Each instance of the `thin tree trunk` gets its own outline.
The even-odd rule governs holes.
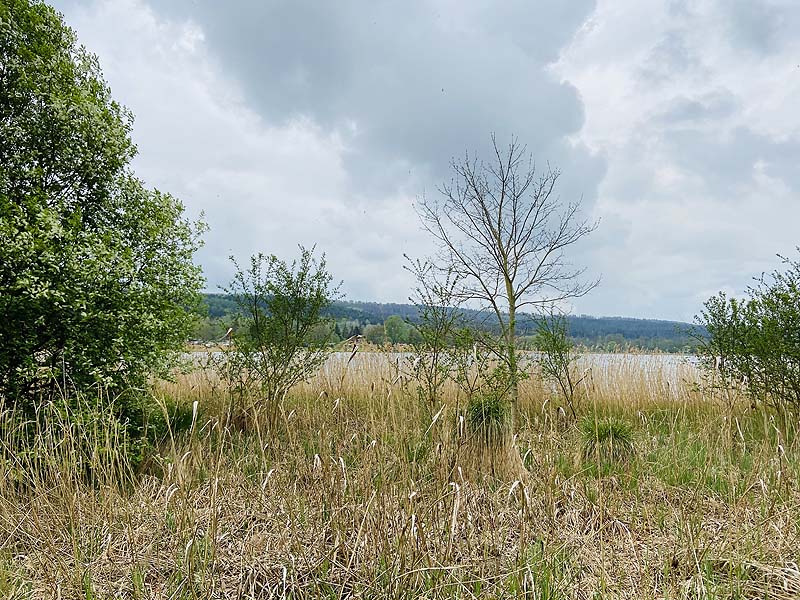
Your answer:
[[[518,368],[516,350],[516,305],[512,283],[509,278],[506,278],[506,288],[508,296],[509,321],[506,333],[506,348],[510,379],[510,388],[509,393],[512,406],[512,410],[513,422],[516,422],[516,418],[518,394]]]

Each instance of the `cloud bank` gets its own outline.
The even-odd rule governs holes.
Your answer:
[[[258,250],[291,257],[298,243],[320,247],[350,298],[405,301],[411,284],[402,268],[404,252],[417,256],[431,251],[413,210],[413,200],[448,178],[451,157],[486,152],[491,131],[502,141],[516,134],[543,164],[548,162],[562,170],[560,192],[565,201],[582,198],[586,216],[601,219],[601,227],[574,257],[604,279],[601,288],[575,305],[576,312],[690,319],[705,298],[719,289],[740,293],[752,275],[777,266],[776,252],[789,253],[797,243],[800,119],[795,110],[800,94],[800,44],[795,37],[800,11],[792,2],[655,1],[507,2],[338,3],[186,0],[56,2],[83,44],[98,55],[115,97],[135,113],[134,138],[141,151],[134,168],[148,183],[181,197],[192,214],[203,212],[211,228],[200,258],[212,289],[230,279],[229,255],[246,256]]]

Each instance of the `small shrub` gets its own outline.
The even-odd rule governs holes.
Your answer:
[[[510,430],[510,408],[503,398],[494,394],[478,395],[471,398],[467,406],[467,422],[471,432],[479,436],[482,442],[487,446],[496,446],[502,444],[506,435]]]
[[[408,263],[404,268],[416,278],[417,286],[410,300],[414,303],[418,311],[417,319],[410,326],[409,341],[413,350],[408,358],[409,374],[417,383],[416,395],[431,420],[441,404],[441,395],[447,381],[455,376],[457,353],[453,353],[454,334],[464,326],[464,318],[460,308],[460,301],[455,294],[459,278],[451,269],[441,273],[429,261],[413,260],[406,256]]]
[[[747,299],[729,298],[722,292],[706,301],[703,312],[695,319],[700,327],[693,333],[700,343],[698,350],[702,366],[711,385],[726,390],[744,388],[754,401],[767,403],[781,409],[800,407],[800,337],[797,332],[800,327],[800,261],[781,257],[786,270],[773,272],[755,279],[756,284],[747,290]]]
[[[576,392],[579,386],[584,380],[586,376],[579,376],[575,369],[575,362],[580,356],[575,350],[575,345],[569,337],[567,317],[552,310],[549,314],[539,319],[535,339],[535,348],[538,353],[537,361],[543,381],[558,390],[573,418],[577,417],[575,407]]]
[[[279,406],[290,388],[308,378],[327,360],[329,344],[333,331],[330,319],[323,313],[338,296],[338,285],[333,285],[333,278],[328,272],[324,253],[318,260],[314,256],[314,249],[300,247],[300,258],[288,263],[272,255],[256,254],[251,257],[249,269],[244,269],[231,257],[236,270],[233,281],[225,291],[233,296],[241,311],[233,324],[232,344],[220,364],[220,376],[226,379],[230,389],[235,391],[241,404],[234,409],[234,422],[249,423],[251,408],[265,416],[267,425],[273,431],[278,421]],[[262,406],[254,407],[249,396],[260,397]],[[319,337],[320,324],[327,334]]]
[[[633,428],[628,422],[612,417],[600,419],[594,416],[588,416],[581,421],[580,429],[583,442],[582,449],[584,461],[596,460],[600,463],[625,463],[634,455],[634,437]]]

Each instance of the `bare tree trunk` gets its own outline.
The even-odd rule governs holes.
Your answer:
[[[518,384],[519,368],[517,360],[516,345],[516,305],[512,298],[509,299],[509,320],[506,335],[506,359],[508,364],[510,381],[509,396],[512,406],[514,420],[516,420],[518,393]]]
[[[578,215],[579,203],[562,203],[554,191],[560,172],[548,168],[540,175],[526,149],[513,137],[505,152],[500,148],[492,135],[493,155],[489,164],[466,156],[461,160],[453,160],[454,179],[439,188],[440,194],[434,198],[421,198],[417,208],[424,227],[439,244],[438,270],[458,278],[458,288],[453,295],[463,302],[478,302],[480,307],[496,317],[501,336],[492,349],[494,355],[508,371],[509,379],[502,402],[510,401],[512,422],[516,422],[519,395],[520,363],[516,347],[516,316],[518,311],[534,309],[582,296],[595,287],[599,281],[583,282],[584,269],[572,266],[565,252],[598,225],[581,219]]]
[[[516,348],[516,324],[517,294],[514,287],[514,282],[509,270],[509,266],[507,254],[505,250],[501,250],[503,258],[503,277],[505,286],[509,317],[508,324],[505,332],[506,356],[506,360],[508,365],[510,381],[509,396],[512,409],[512,424],[516,424],[517,408],[519,391],[518,388],[518,374],[519,370],[517,361]]]

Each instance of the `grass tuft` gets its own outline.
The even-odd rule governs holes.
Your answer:
[[[634,430],[630,423],[615,417],[598,418],[593,415],[587,415],[580,423],[580,430],[582,438],[582,453],[584,461],[593,461],[599,464],[621,464],[630,461],[634,454]]]

